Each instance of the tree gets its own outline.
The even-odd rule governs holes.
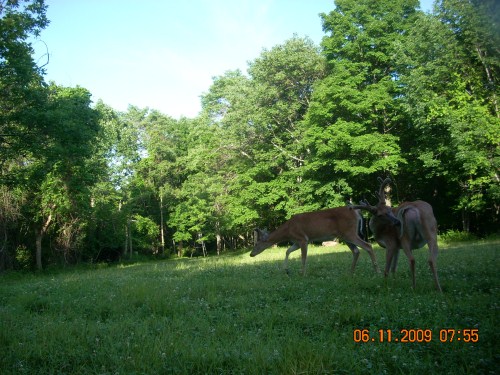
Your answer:
[[[37,66],[32,57],[33,50],[29,41],[30,37],[37,36],[49,23],[46,17],[46,7],[43,0],[19,1],[13,1],[1,0],[0,5],[0,146],[2,150],[0,160],[2,164],[11,157],[37,148],[40,140],[39,132],[43,130],[43,125],[36,120],[36,112],[45,104],[46,94],[43,82],[43,69]]]
[[[315,83],[325,76],[325,61],[318,48],[311,40],[295,36],[268,51],[264,50],[259,57],[249,65],[249,73],[252,78],[255,95],[256,110],[252,120],[256,130],[257,164],[255,170],[263,174],[257,177],[256,190],[265,191],[264,197],[268,198],[260,210],[261,215],[272,206],[279,215],[274,220],[278,222],[295,213],[316,207],[316,203],[311,200],[309,186],[304,180],[302,168],[308,153],[304,140],[307,131],[302,122],[309,107]]]
[[[306,118],[307,134],[307,147],[311,152],[305,164],[306,178],[312,182],[312,191],[321,206],[333,206],[342,204],[354,194],[368,193],[366,180],[376,180],[375,176],[397,174],[400,166],[406,162],[401,156],[397,129],[406,122],[397,99],[400,94],[397,84],[398,73],[394,59],[395,49],[404,36],[404,32],[413,21],[418,1],[371,1],[337,0],[335,11],[322,15],[324,30],[329,34],[322,43],[328,66],[328,75],[316,85]]]
[[[83,234],[84,217],[89,213],[91,197],[89,188],[95,184],[101,174],[99,169],[104,166],[92,158],[95,150],[96,139],[100,131],[97,112],[90,107],[90,93],[82,88],[64,88],[53,85],[49,87],[50,94],[47,109],[40,115],[47,130],[45,147],[30,155],[24,161],[25,167],[21,168],[20,173],[25,176],[26,189],[29,193],[31,202],[27,209],[31,214],[35,235],[37,268],[42,269],[42,239],[54,223],[58,224],[58,233],[59,249],[65,257],[73,250],[72,246]]]
[[[217,216],[217,236],[224,232],[230,236],[247,233],[257,224],[275,224],[297,211],[305,203],[301,196],[299,185],[301,181],[300,168],[306,151],[303,147],[303,129],[300,125],[309,103],[313,85],[324,73],[324,61],[317,48],[309,39],[295,37],[282,44],[263,51],[259,57],[249,64],[248,77],[239,72],[227,72],[224,76],[216,77],[208,93],[202,97],[203,109],[213,136],[209,139],[209,149],[218,151],[207,157],[213,171],[206,179],[212,183],[210,191]]]
[[[402,135],[403,151],[411,161],[405,173],[408,181],[413,181],[413,189],[418,186],[420,196],[430,196],[443,211],[451,209],[461,213],[462,229],[468,231],[470,227],[470,215],[474,214],[479,227],[486,228],[487,223],[498,221],[500,196],[499,161],[500,123],[497,105],[498,89],[499,57],[495,42],[500,37],[491,26],[490,14],[484,11],[489,8],[493,12],[493,2],[453,1],[438,1],[436,15],[420,15],[416,23],[409,30],[409,37],[401,47],[400,54],[402,101],[412,123]],[[445,222],[445,226],[454,226],[453,222]],[[488,219],[482,224],[481,216]]]

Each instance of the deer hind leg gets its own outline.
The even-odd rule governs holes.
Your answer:
[[[411,247],[407,245],[403,245],[403,249],[409,261],[409,263],[412,279],[412,284],[414,290],[416,287],[415,265],[415,259],[412,253],[411,248]]]
[[[348,248],[349,247],[353,254],[353,259],[351,267],[351,273],[353,273],[355,269],[360,253],[359,250],[356,245],[355,245],[351,243],[347,243]]]
[[[375,272],[380,273],[380,270],[378,265],[376,259],[373,249],[370,243],[366,242],[363,240],[359,238],[358,238],[351,241],[353,245],[355,245],[359,246],[367,251],[371,259]],[[354,271],[355,263],[354,261],[353,264],[352,271]],[[357,260],[357,255],[356,257],[356,262]],[[359,257],[359,253],[358,251],[358,255]],[[351,250],[353,250],[352,247]]]
[[[307,241],[306,241],[301,244],[301,249],[302,267],[302,275],[305,276],[306,274],[306,263],[307,259],[308,243]]]
[[[438,254],[437,233],[437,224],[433,216],[428,220],[422,222],[422,227],[420,231],[421,236],[425,239],[429,249],[429,254],[428,263],[432,273],[436,289],[440,292],[442,291],[439,281],[437,271],[437,258]]]
[[[292,246],[291,246],[287,249],[285,258],[284,263],[284,267],[285,271],[288,275],[289,272],[288,265],[288,260],[290,253],[299,249],[300,247],[297,243],[293,243]]]
[[[376,260],[376,259],[372,246],[368,243],[364,241],[362,241],[362,243],[360,246],[365,249],[368,253],[371,259],[373,267],[376,273],[380,273],[380,269]]]
[[[437,261],[438,249],[437,242],[434,240],[428,241],[429,251],[430,252],[428,261],[432,274],[433,274],[434,282],[436,288],[439,292],[443,292],[442,291],[439,281],[437,271]]]

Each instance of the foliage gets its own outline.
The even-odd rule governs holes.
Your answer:
[[[9,158],[28,151],[34,151],[40,141],[38,132],[44,127],[35,119],[38,115],[37,111],[43,110],[40,106],[44,104],[43,70],[36,65],[32,57],[33,50],[28,40],[32,36],[39,36],[41,31],[50,23],[46,17],[46,7],[42,0],[24,1],[2,1],[0,5],[0,133],[0,145],[2,149],[0,156],[0,162],[5,163]]]
[[[401,80],[404,95],[402,99],[415,123],[406,133],[406,144],[415,143],[419,146],[408,148],[408,157],[415,162],[410,166],[417,172],[409,174],[414,178],[423,171],[431,177],[444,179],[446,188],[442,190],[437,186],[431,186],[434,190],[433,195],[445,201],[449,207],[462,213],[462,230],[470,230],[471,213],[483,212],[491,207],[498,214],[498,180],[500,134],[499,129],[500,124],[497,100],[498,92],[499,60],[498,51],[491,43],[498,39],[490,21],[491,13],[484,11],[494,6],[492,2],[439,1],[437,16],[420,15],[415,24],[410,30],[410,42],[400,47],[401,61],[406,68]]]
[[[462,243],[468,241],[476,241],[479,239],[475,235],[469,232],[462,232],[454,230],[450,230],[445,233],[440,235],[439,237],[440,241],[444,241],[443,242],[448,244],[453,243]]]
[[[0,361],[3,374],[36,373],[162,373],[193,374],[332,373],[339,374],[390,373],[443,373],[448,374],[495,373],[498,361],[496,346],[498,339],[497,314],[499,294],[498,252],[499,240],[455,245],[441,248],[438,265],[444,294],[435,293],[427,262],[427,249],[415,251],[417,270],[417,288],[413,292],[407,265],[402,261],[396,278],[385,281],[380,274],[374,274],[368,256],[362,254],[355,275],[348,273],[351,255],[347,247],[310,249],[308,277],[299,276],[300,256],[291,257],[292,274],[288,277],[281,268],[285,250],[277,247],[251,259],[246,253],[206,258],[75,268],[32,275],[5,274],[0,276]],[[440,342],[440,329],[478,329],[478,343],[459,341]],[[432,342],[394,342],[403,329],[432,329]],[[367,329],[376,341],[364,343],[354,342],[354,329]],[[393,342],[378,342],[378,329],[393,331]],[[376,249],[377,258],[383,257],[383,250]]]
[[[141,216],[136,214],[134,217],[134,225],[136,234],[137,233],[141,235],[138,239],[134,236],[137,243],[135,247],[140,249],[144,249],[148,250],[153,253],[158,248],[159,229],[156,223],[152,220],[146,217]]]
[[[307,178],[318,181],[317,186],[329,187],[323,190],[317,189],[321,195],[317,198],[325,205],[338,204],[355,193],[366,193],[366,182],[378,175],[397,174],[400,165],[405,163],[398,144],[399,135],[394,131],[407,119],[402,114],[398,100],[397,74],[394,49],[403,37],[400,31],[405,29],[413,22],[416,2],[400,1],[392,2],[338,1],[336,9],[328,14],[323,14],[323,28],[328,34],[322,43],[330,71],[326,78],[318,82],[307,115],[307,144],[312,151],[306,167],[309,173]]]
[[[101,101],[93,104],[90,92],[81,87],[62,87],[44,82],[44,69],[33,62],[30,41],[49,25],[43,0],[25,1],[0,1],[0,244],[0,270],[16,267],[44,266],[61,263],[116,261],[133,251],[141,256],[182,254],[183,249],[205,248],[220,255],[225,250],[251,246],[254,227],[274,228],[296,213],[341,205],[364,198],[370,200],[378,177],[392,176],[393,181],[392,204],[422,198],[432,204],[441,231],[449,240],[458,230],[481,237],[498,231],[500,212],[500,116],[498,106],[500,65],[498,25],[493,21],[498,8],[497,1],[437,0],[432,14],[419,11],[417,0],[337,0],[331,12],[320,15],[325,35],[319,48],[310,39],[295,36],[263,52],[248,64],[247,71],[228,71],[214,78],[212,85],[201,96],[202,111],[197,117],[175,119],[154,109],[131,106],[124,112],[118,112]]]
[[[15,258],[16,262],[15,267],[17,269],[24,270],[28,271],[33,269],[33,253],[26,248],[25,246],[21,245],[16,249],[15,254]]]

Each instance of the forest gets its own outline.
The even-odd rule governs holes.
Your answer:
[[[102,101],[92,102],[92,93],[82,87],[63,87],[44,79],[44,65],[35,63],[31,41],[50,25],[44,0],[0,1],[0,269],[42,269],[52,265],[112,261],[137,255],[160,257],[218,254],[251,246],[254,227],[274,228],[296,213],[355,203],[364,198],[373,203],[379,177],[390,177],[393,183],[390,195],[393,206],[405,200],[423,199],[433,206],[440,232],[481,237],[497,233],[500,227],[500,121],[499,96],[500,58],[500,3],[494,0],[437,0],[431,13],[421,12],[418,0],[334,0],[331,11],[318,17],[318,28],[322,26],[325,35],[319,47],[306,37],[295,36],[270,49],[265,49],[249,64],[246,72],[234,69],[214,78],[209,90],[201,95],[202,110],[197,117],[175,119],[154,109],[130,106],[126,112],[118,112]]]

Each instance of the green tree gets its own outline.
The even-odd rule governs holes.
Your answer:
[[[409,32],[409,36],[400,51],[402,99],[412,123],[402,135],[402,148],[408,160],[406,191],[410,190],[408,186],[418,187],[416,194],[433,199],[441,210],[461,212],[462,230],[470,230],[471,215],[475,216],[475,222],[485,229],[489,223],[498,221],[500,195],[499,165],[500,124],[497,101],[498,89],[499,60],[497,45],[499,36],[490,17],[494,9],[493,2],[454,1],[438,1],[435,15],[421,15]],[[450,214],[444,220],[445,226],[457,226],[453,221],[446,221]]]
[[[96,140],[101,129],[98,120],[98,114],[91,106],[90,93],[82,88],[65,88],[52,85],[48,88],[50,93],[47,107],[41,115],[47,130],[47,138],[44,148],[24,158],[24,165],[19,172],[26,182],[24,186],[30,197],[30,203],[26,208],[30,215],[35,234],[37,268],[42,269],[42,239],[55,222],[56,245],[65,258],[74,255],[75,247],[84,235],[85,218],[89,215],[91,200],[90,188],[98,181],[103,165],[92,158],[95,151]]]
[[[136,133],[129,128],[122,120],[123,116],[99,100],[94,107],[98,114],[100,130],[94,141],[94,151],[91,162],[100,167],[94,172],[99,172],[96,183],[89,187],[90,193],[90,203],[91,207],[86,226],[86,237],[85,246],[82,250],[82,259],[90,261],[115,260],[123,255],[125,241],[127,220],[130,216],[126,209],[125,201],[127,184],[134,164],[138,158],[136,147]]]
[[[128,213],[129,220],[137,215],[157,224],[159,235],[155,246],[146,248],[136,248],[140,251],[159,253],[164,253],[169,239],[176,234],[177,225],[183,221],[173,220],[180,197],[180,191],[188,173],[188,149],[197,147],[191,138],[193,131],[193,121],[187,119],[175,120],[155,110],[141,110],[131,107],[124,117],[124,122],[128,132],[136,135],[135,143],[137,160],[131,163],[131,177],[123,186],[127,196],[124,208]],[[139,246],[152,242],[148,240],[143,242],[137,233],[133,237]]]
[[[207,221],[214,227],[219,249],[224,237],[227,242],[249,241],[251,230],[256,225],[276,225],[286,217],[300,209],[299,205],[304,204],[299,187],[301,180],[300,168],[306,151],[302,146],[304,129],[300,125],[309,104],[313,85],[324,73],[324,61],[317,47],[308,39],[295,37],[264,52],[249,65],[247,77],[239,71],[227,72],[224,76],[216,77],[208,93],[202,97],[203,115],[201,120],[207,122],[208,131],[201,131],[203,140],[195,154],[202,155],[203,162],[197,180],[209,182],[204,184],[214,220]]]
[[[200,137],[204,141],[199,143],[198,158],[198,165],[203,167],[206,177],[210,184],[205,195],[211,199],[213,216],[213,234],[216,238],[218,254],[222,251],[225,243],[229,243],[240,233],[244,232],[244,227],[250,223],[255,221],[258,216],[254,208],[242,196],[246,190],[247,186],[243,181],[248,182],[244,177],[247,171],[255,164],[254,156],[256,133],[251,119],[255,104],[251,100],[253,93],[251,80],[240,71],[228,71],[222,76],[215,77],[213,83],[208,92],[202,96],[202,112],[199,129]]]
[[[0,147],[2,151],[0,155],[0,163],[27,151],[31,151],[37,148],[41,139],[40,132],[44,130],[43,125],[37,119],[37,112],[43,107],[46,100],[46,93],[43,82],[43,69],[37,66],[32,57],[33,50],[29,38],[37,36],[49,23],[46,17],[46,7],[43,0],[19,1],[13,1],[1,0],[0,5]]]
[[[365,181],[376,181],[375,176],[397,174],[400,166],[406,162],[400,154],[398,130],[406,121],[402,113],[400,104],[397,99],[400,94],[397,83],[398,75],[394,58],[396,47],[404,37],[405,31],[414,20],[418,1],[403,1],[337,0],[335,11],[322,15],[324,29],[328,34],[322,43],[328,66],[328,75],[316,85],[306,118],[307,134],[307,147],[311,152],[305,165],[307,179],[311,182],[314,199],[322,206],[332,206],[341,204],[354,195],[365,194],[372,189]]]
[[[307,131],[302,122],[310,104],[314,84],[325,75],[325,61],[318,48],[310,39],[295,37],[269,50],[264,50],[259,57],[250,63],[249,70],[253,85],[255,106],[256,110],[252,120],[256,130],[256,165],[253,170],[256,192],[261,198],[260,216],[271,207],[278,215],[275,221],[280,221],[293,214],[317,205],[310,198],[310,185],[304,181],[302,168],[309,151],[303,142]]]

